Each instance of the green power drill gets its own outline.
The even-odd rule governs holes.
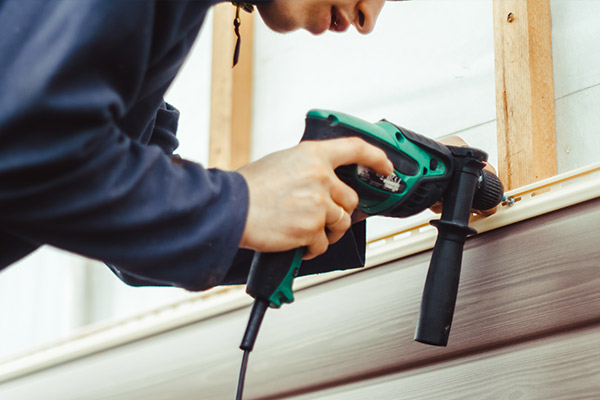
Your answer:
[[[503,186],[494,174],[483,169],[488,154],[480,150],[468,147],[447,146],[384,120],[374,124],[342,113],[323,110],[312,110],[307,114],[305,132],[302,140],[323,140],[347,137],[358,137],[383,150],[394,166],[394,175],[382,176],[361,165],[346,165],[336,169],[337,176],[358,193],[360,210],[367,214],[394,217],[406,217],[419,213],[439,201],[443,202],[441,219],[430,222],[439,230],[425,285],[415,340],[432,345],[447,346],[457,295],[464,243],[467,236],[478,233],[468,226],[472,208],[483,210],[494,208],[503,198]],[[237,399],[240,399],[248,356],[254,345],[259,328],[266,310],[269,306],[275,308],[293,301],[292,283],[300,268],[304,250],[297,249],[279,253],[256,253],[248,275],[247,291],[255,300],[246,331],[240,347],[244,352]]]

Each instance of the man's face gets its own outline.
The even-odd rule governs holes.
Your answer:
[[[273,0],[257,6],[263,20],[271,29],[277,32],[289,32],[299,29],[305,29],[314,34],[319,34],[328,30],[343,32],[351,25],[355,26],[358,32],[365,34],[371,32],[374,27],[377,18],[386,0]]]

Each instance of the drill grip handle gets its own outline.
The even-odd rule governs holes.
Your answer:
[[[427,344],[439,346],[446,346],[448,341],[455,307],[459,283],[464,243],[468,235],[478,233],[468,226],[471,208],[476,191],[478,178],[484,165],[482,161],[486,157],[485,153],[478,154],[476,150],[465,148],[451,148],[455,156],[453,177],[445,197],[441,220],[430,222],[439,230],[426,280],[418,323],[415,335],[415,340]]]
[[[432,221],[432,225],[436,226],[439,231],[429,268],[423,293],[420,313],[415,335],[415,340],[429,345],[443,346],[447,345],[455,308],[459,283],[464,243],[467,235],[476,233],[474,230],[465,225],[439,220],[441,221]]]
[[[246,290],[249,295],[258,300],[263,300],[268,302],[271,307],[278,308],[285,303],[290,303],[294,301],[292,287],[293,279],[297,276],[302,260],[305,251],[303,247],[283,252],[264,253],[258,252],[255,254],[250,268]]]

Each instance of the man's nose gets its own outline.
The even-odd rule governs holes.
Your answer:
[[[358,32],[362,34],[369,34],[374,28],[376,21],[385,1],[383,0],[361,0],[356,4],[355,11],[355,17],[353,23]]]

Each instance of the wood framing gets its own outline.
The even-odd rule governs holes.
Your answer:
[[[210,129],[209,166],[225,169],[234,169],[249,162],[250,156],[251,116],[253,68],[253,16],[241,11],[240,16],[242,20],[240,30],[242,41],[241,52],[238,65],[232,69],[232,62],[236,39],[234,32],[233,21],[235,17],[235,9],[229,2],[214,6],[213,30],[212,75]]]
[[[497,122],[499,174],[507,189],[517,188],[557,174],[556,138],[551,33],[551,21],[549,0],[494,0],[494,26]]]

